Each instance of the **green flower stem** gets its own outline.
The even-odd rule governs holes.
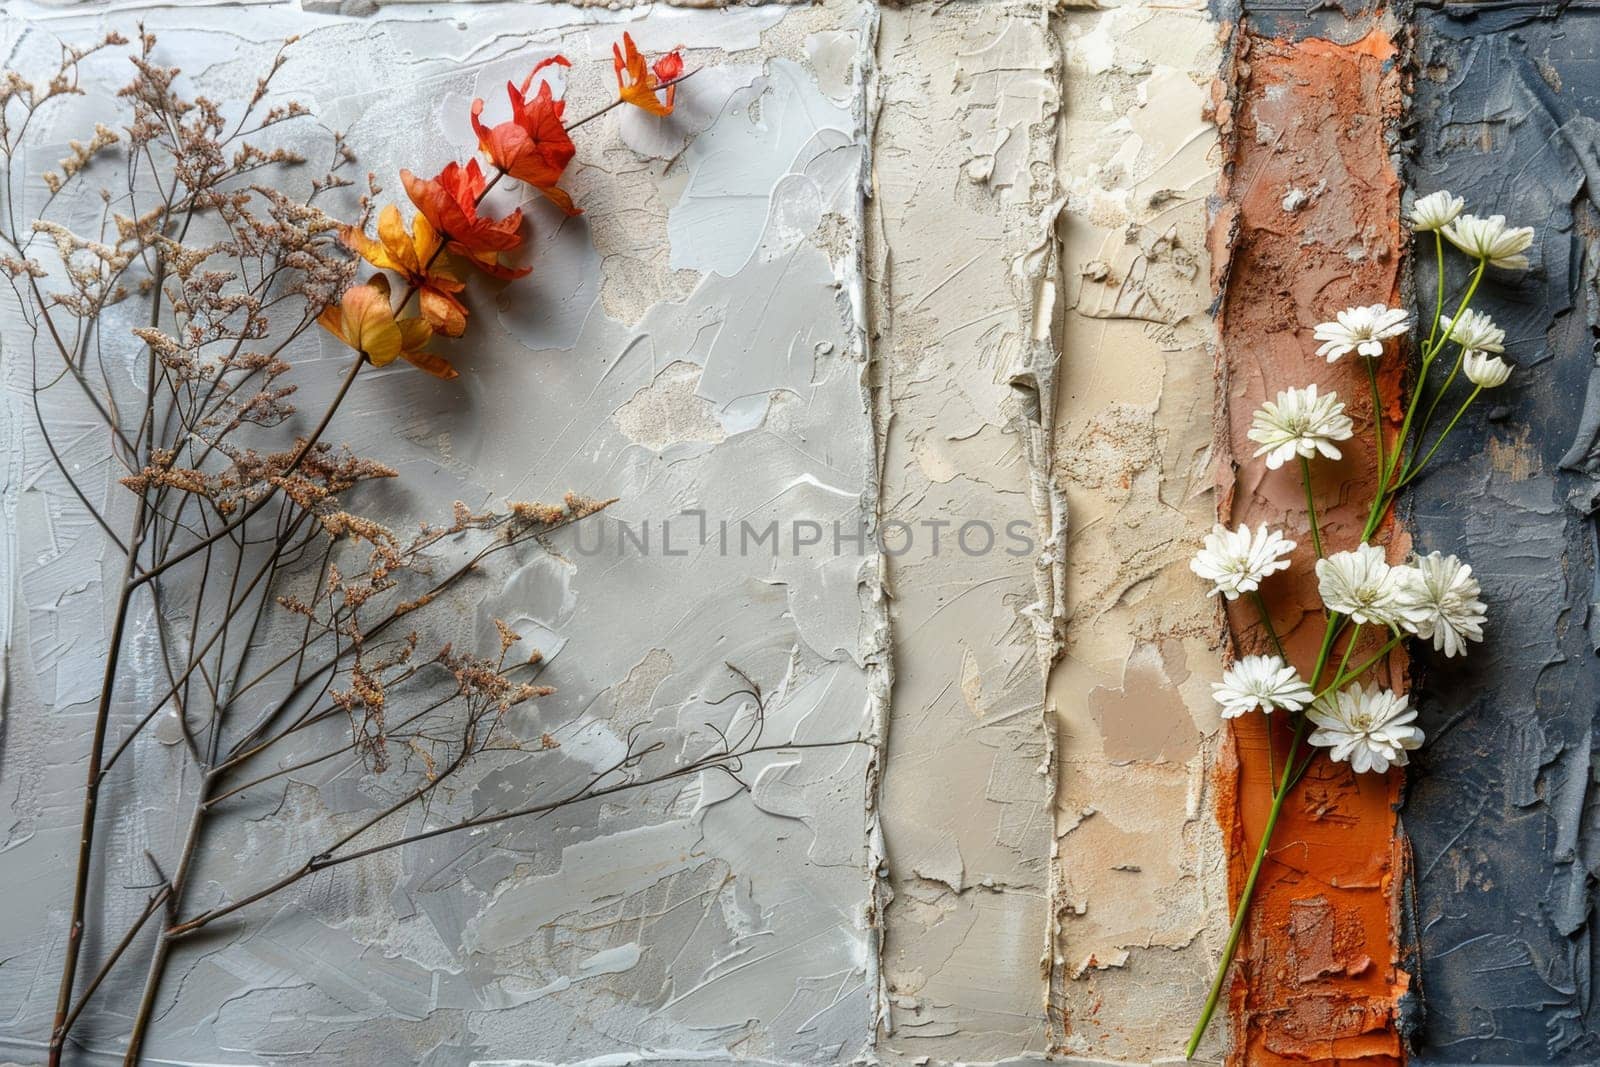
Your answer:
[[[1356,668],[1347,672],[1341,670],[1331,683],[1315,695],[1319,699],[1328,693],[1337,690],[1348,682],[1360,677],[1384,659],[1407,636],[1396,630],[1394,636],[1372,657]],[[1302,762],[1295,770],[1290,780],[1290,788],[1297,784],[1308,771],[1315,756],[1316,748],[1311,748]],[[1354,643],[1354,635],[1352,641],[1352,648]]]
[[[1192,1059],[1216,1009],[1227,972],[1237,952],[1249,906],[1282,808],[1290,792],[1308,770],[1315,756],[1315,749],[1308,751],[1304,760],[1296,767],[1294,759],[1310,719],[1302,713],[1298,716],[1296,729],[1251,868],[1243,888],[1220,963],[1198,1022],[1185,1049],[1185,1060]],[[1359,638],[1362,624],[1355,624],[1334,679],[1318,696],[1335,689],[1374,666],[1403,639],[1403,635],[1396,635],[1374,656],[1348,674],[1345,669]],[[1313,687],[1326,665],[1333,643],[1342,626],[1336,616],[1329,621],[1312,683]],[[1268,740],[1271,746],[1270,722]]]
[[[1383,518],[1389,504],[1398,488],[1387,493],[1380,491],[1376,497],[1359,542],[1365,543],[1371,540]],[[1397,451],[1400,445],[1397,441],[1396,447]]]
[[[1381,513],[1380,501],[1384,501],[1390,490],[1390,484],[1398,468],[1418,405],[1429,368],[1450,336],[1446,336],[1431,338],[1422,353],[1422,363],[1417,382],[1397,439],[1397,445],[1389,462],[1389,469],[1380,484],[1380,491],[1374,505],[1374,511]],[[1485,273],[1488,263],[1487,258],[1480,258],[1477,267],[1452,319],[1453,325],[1469,305]]]
[[[1266,734],[1269,774],[1268,779],[1269,783],[1277,778],[1274,728],[1269,716],[1266,726]]]
[[[1473,391],[1463,403],[1444,430],[1420,462],[1410,469],[1395,486],[1396,492],[1420,474],[1426,465],[1454,428],[1458,421],[1482,391],[1483,386],[1476,386]]]
[[[1316,513],[1309,460],[1303,454],[1299,459],[1306,498],[1308,518],[1313,544],[1317,557],[1321,560],[1324,556],[1318,521]]]
[[[1361,624],[1356,624],[1353,630],[1334,680],[1316,694],[1316,698],[1320,698],[1326,694],[1339,688],[1347,678],[1359,675],[1360,671],[1347,675],[1345,670],[1351,654],[1359,639]],[[1294,770],[1288,780],[1288,788],[1292,789],[1304,777],[1315,757],[1316,752],[1315,747],[1309,748],[1303,761]]]
[[[1360,677],[1387,657],[1391,651],[1405,639],[1406,635],[1397,633],[1375,654],[1357,667],[1347,672],[1341,672],[1327,687],[1317,694],[1319,697],[1327,693],[1338,689],[1347,683]]]
[[[1333,612],[1328,620],[1323,641],[1315,668],[1308,683],[1314,691],[1330,655],[1332,647],[1345,622],[1343,617]]]
[[[1251,593],[1254,602],[1260,614],[1263,625],[1269,636],[1279,656],[1285,664],[1289,664],[1289,659],[1261,593],[1258,588]]]
[[[1454,365],[1441,386],[1440,386],[1418,426],[1417,435],[1419,442],[1425,434],[1440,403],[1462,368],[1466,351],[1465,346],[1460,346],[1457,355]]]
[[[1488,264],[1487,258],[1479,258],[1477,266],[1452,318],[1452,325],[1468,307],[1486,271]],[[1425,360],[1435,358],[1450,339],[1449,334],[1432,339],[1424,353]]]
[[[1402,466],[1417,409],[1431,364],[1450,339],[1449,335],[1437,336],[1442,314],[1444,276],[1442,239],[1436,231],[1439,285],[1433,326],[1422,351],[1422,363],[1413,393],[1385,470],[1380,468],[1379,488],[1375,496],[1361,540],[1364,544],[1373,536],[1393,497],[1415,472],[1408,463]],[[1488,263],[1487,258],[1479,258],[1477,267],[1452,319],[1453,324],[1468,307],[1485,273]],[[1423,420],[1422,427],[1426,427],[1440,398],[1456,376],[1464,356],[1464,347],[1458,354],[1456,365],[1435,398]],[[1413,459],[1420,446],[1421,429],[1417,446],[1410,451]],[[1400,473],[1401,479],[1396,482],[1395,475]]]
[[[1289,788],[1292,789],[1301,781],[1312,765],[1317,751],[1316,747],[1309,747],[1306,756],[1294,770],[1289,781]]]
[[[1262,623],[1272,642],[1281,661],[1286,665],[1290,662],[1284,646],[1274,624],[1262,594],[1257,589],[1252,591],[1252,597],[1260,615]],[[1269,764],[1269,780],[1276,779],[1274,731],[1269,721],[1267,731],[1267,748]]]
[[[1442,307],[1444,300],[1445,276],[1443,242],[1442,231],[1436,228],[1435,235],[1437,277],[1437,291],[1435,309],[1427,341],[1424,346],[1424,352],[1433,347],[1442,315]]]
[[[1247,876],[1223,952],[1222,960],[1210,988],[1204,1007],[1185,1049],[1185,1060],[1192,1059],[1218,1005],[1227,972],[1236,954],[1248,913],[1249,905],[1268,851],[1275,826],[1289,792],[1288,786],[1294,753],[1305,731],[1307,718],[1300,714],[1280,784],[1275,793],[1252,865]]]
[[[1255,888],[1268,851],[1273,833],[1284,803],[1297,777],[1293,775],[1294,759],[1309,722],[1304,713],[1296,716],[1297,724],[1254,859],[1241,893],[1224,950],[1202,1011],[1185,1049],[1185,1060],[1192,1059],[1217,1008],[1226,975],[1236,954]],[[1310,683],[1314,689],[1325,667],[1335,640],[1342,627],[1341,617],[1334,613],[1327,621],[1324,638]]]
[[[1336,680],[1343,675],[1353,652],[1358,642],[1363,624],[1356,622],[1338,667],[1334,674]]]
[[[1381,481],[1385,470],[1383,421],[1382,414],[1382,403],[1375,366],[1375,359],[1363,358],[1371,388],[1373,429],[1376,448],[1376,466]]]

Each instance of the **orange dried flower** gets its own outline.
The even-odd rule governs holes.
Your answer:
[[[519,87],[508,82],[507,89],[511,107],[512,119],[487,128],[480,119],[485,101],[475,98],[471,108],[471,121],[481,149],[496,166],[508,174],[533,186],[569,215],[580,214],[569,195],[556,184],[577,152],[564,126],[564,102],[553,97],[548,81],[542,81],[537,94],[530,98],[528,92],[533,80],[544,68],[553,64],[571,66],[565,57],[557,55],[540,62]]]
[[[684,64],[680,50],[673,50],[648,67],[644,58],[628,33],[624,32],[621,47],[613,43],[614,67],[621,99],[659,117],[668,115],[673,111],[676,89],[676,84],[667,84],[664,101],[656,95],[663,84],[672,82],[682,75]]]
[[[319,317],[319,323],[342,342],[360,353],[375,366],[385,366],[401,358],[437,377],[448,380],[457,377],[457,372],[442,356],[422,350],[434,332],[428,322],[419,317],[397,318],[391,304],[391,290],[387,275],[378,274],[364,283],[352,286],[343,295],[339,303],[328,307]]]
[[[451,337],[459,337],[465,332],[467,309],[455,296],[465,285],[440,258],[441,238],[425,214],[414,217],[411,233],[406,230],[398,208],[391,203],[380,212],[376,242],[353,225],[341,228],[341,240],[374,267],[395,272],[418,291],[419,303],[424,317],[433,328]]]
[[[498,278],[513,279],[529,274],[530,267],[510,267],[499,263],[499,253],[519,248],[524,240],[521,230],[522,213],[519,209],[498,220],[478,214],[478,203],[487,188],[487,182],[477,160],[471,160],[464,167],[452,160],[434,179],[419,178],[407,170],[401,170],[400,175],[409,197],[433,229],[446,237],[450,251],[465,257],[480,269]]]

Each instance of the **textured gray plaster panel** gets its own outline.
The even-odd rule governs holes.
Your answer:
[[[425,171],[472,150],[466,107],[555,49],[573,58],[566,88],[575,114],[612,93],[609,46],[625,27],[652,50],[682,43],[701,73],[681,90],[679,113],[663,123],[625,109],[585,128],[567,184],[587,212],[573,220],[515,193],[533,223],[535,274],[500,290],[477,289],[470,347],[456,350],[462,378],[443,387],[401,364],[364,376],[333,433],[399,467],[404,487],[383,505],[393,517],[445,517],[453,500],[557,499],[565,489],[621,498],[608,514],[473,591],[460,636],[492,643],[497,616],[552,656],[545,678],[560,691],[522,714],[519,728],[556,737],[561,748],[494,763],[396,834],[577,782],[622,754],[630,728],[665,742],[668,762],[749,704],[707,706],[734,686],[725,661],[745,669],[773,695],[769,740],[867,739],[880,712],[867,676],[880,642],[874,556],[816,547],[722,555],[714,545],[666,556],[656,528],[649,556],[621,544],[620,525],[672,518],[675,539],[719,520],[855,526],[874,512],[873,434],[864,381],[860,265],[869,7],[843,0],[817,6],[655,11],[645,17],[543,5],[394,6],[357,20],[272,4],[139,11],[195,88],[225,99],[247,91],[282,35],[302,34],[283,81],[328,124],[345,127],[362,162],[396,195],[398,166]],[[868,836],[870,745],[768,755],[745,766],[748,794],[715,774],[482,832],[446,836],[305,882],[178,951],[158,1007],[153,1063],[464,1064],[850,1060],[870,1045],[878,976],[869,909],[875,853]],[[33,1063],[48,1033],[96,673],[106,648],[106,577],[115,564],[50,467],[26,418],[26,337],[8,325],[4,350],[6,707],[0,765],[0,1054]],[[388,786],[353,762],[243,802],[207,835],[195,903],[217,904],[294,865],[333,830],[388,802]],[[171,857],[194,775],[159,731],[139,740],[104,815],[96,907],[126,922],[143,902],[143,850]],[[13,66],[49,60],[54,41],[133,27],[134,11],[18,8],[2,32]],[[113,1062],[141,977],[128,972],[111,980],[77,1030],[85,1063]],[[55,412],[69,456],[109,500],[120,491],[93,426],[70,406]],[[295,354],[303,393],[332,389],[346,357],[320,337]],[[36,135],[49,160],[93,108],[75,101]],[[96,65],[88,89],[102,95],[125,81],[125,69]],[[114,716],[114,734],[128,729],[143,683],[132,684]],[[151,654],[146,619],[129,655]]]

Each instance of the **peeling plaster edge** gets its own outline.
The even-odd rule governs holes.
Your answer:
[[[1233,452],[1230,407],[1233,383],[1225,333],[1225,308],[1241,243],[1241,211],[1235,199],[1240,137],[1236,119],[1243,107],[1249,76],[1248,51],[1253,28],[1247,14],[1235,9],[1232,19],[1218,10],[1226,36],[1211,92],[1221,166],[1207,206],[1206,241],[1209,253],[1213,370],[1212,421],[1212,456],[1216,522],[1230,524],[1239,487],[1237,460]],[[1221,726],[1205,777],[1207,808],[1224,848],[1220,902],[1231,919],[1235,906],[1230,858],[1248,847],[1241,823],[1225,817],[1220,779],[1239,775],[1236,741],[1226,723]],[[1237,962],[1222,988],[1217,1017],[1211,1023],[1213,1041],[1219,1039],[1224,1062],[1235,1063],[1248,1042],[1248,1018],[1238,1009],[1240,983],[1247,980]],[[1227,661],[1237,653],[1225,602],[1217,597],[1214,616],[1216,639]],[[1207,946],[1219,961],[1224,945]]]
[[[1218,10],[1226,34],[1217,71],[1211,85],[1211,105],[1217,129],[1220,165],[1216,184],[1208,198],[1205,238],[1208,252],[1212,300],[1208,310],[1212,326],[1213,385],[1212,402],[1212,476],[1216,522],[1229,523],[1239,486],[1231,436],[1230,403],[1232,380],[1225,335],[1224,311],[1241,239],[1240,212],[1234,199],[1240,135],[1235,121],[1243,105],[1249,67],[1246,58],[1251,31],[1249,20],[1236,10],[1231,19]],[[1224,819],[1221,778],[1238,774],[1236,742],[1225,722],[1220,728],[1204,775],[1206,804],[1203,817],[1211,818],[1224,849],[1220,904],[1231,919],[1235,906],[1229,858],[1247,847],[1239,821]],[[1234,1004],[1241,971],[1235,962],[1233,975],[1223,984],[1217,1017],[1211,1020],[1211,1040],[1218,1040],[1225,1062],[1233,1061],[1247,1042],[1248,1026]],[[1225,604],[1218,596],[1213,616],[1216,642],[1226,658],[1234,656],[1234,641]],[[1224,944],[1207,945],[1212,958],[1220,960]]]
[[[1007,381],[1019,405],[1016,421],[1029,471],[1030,500],[1045,536],[1033,565],[1037,599],[1023,610],[1035,632],[1043,684],[1064,650],[1066,615],[1066,539],[1068,524],[1067,496],[1053,472],[1054,408],[1058,365],[1061,358],[1061,331],[1064,302],[1058,301],[1063,283],[1061,274],[1062,242],[1057,223],[1066,204],[1054,167],[1050,169],[1048,200],[1036,215],[1037,241],[1013,262],[1013,271],[1019,282],[1020,330],[1025,342]],[[1040,123],[1040,138],[1048,142],[1052,158],[1060,133],[1065,66],[1060,41],[1055,31],[1052,4],[1041,6],[1041,27],[1050,60],[1050,74],[1057,88],[1055,100]]]
[[[1066,204],[1057,169],[1050,167],[1048,200],[1036,216],[1036,242],[1012,264],[1019,283],[1023,347],[1007,381],[1019,405],[1015,420],[1029,473],[1029,496],[1038,528],[1045,532],[1033,565],[1036,599],[1021,611],[1033,628],[1040,675],[1040,728],[1043,744],[1039,773],[1045,778],[1045,802],[1051,825],[1040,963],[1041,1007],[1050,1049],[1064,1045],[1066,1034],[1054,1006],[1062,1002],[1057,994],[1063,983],[1057,948],[1061,933],[1054,903],[1059,896],[1059,848],[1054,816],[1060,786],[1056,711],[1048,696],[1051,674],[1064,653],[1066,628],[1066,550],[1069,521],[1066,492],[1054,474],[1054,420],[1059,363],[1065,358],[1062,346],[1065,306],[1061,268],[1064,247],[1058,223]],[[1042,121],[1053,159],[1064,118],[1063,100],[1066,69],[1052,4],[1042,5],[1040,19],[1057,97]]]
[[[891,416],[888,391],[878,379],[881,366],[876,355],[868,287],[876,284],[871,273],[875,248],[887,254],[881,228],[881,216],[874,208],[876,181],[874,148],[881,103],[877,57],[882,19],[876,5],[870,5],[863,19],[856,57],[852,101],[856,135],[862,145],[862,168],[858,183],[856,207],[862,229],[855,246],[850,297],[853,319],[852,352],[860,363],[860,393],[871,424],[861,510],[875,540],[878,536],[882,517],[887,431]],[[865,1042],[856,1062],[876,1062],[879,1037],[889,1029],[890,999],[882,967],[887,911],[893,893],[888,881],[887,852],[881,817],[894,670],[886,556],[879,551],[860,574],[859,594],[863,601],[861,654],[865,669],[872,752],[867,768],[865,823],[869,888],[863,920],[868,935],[867,978],[873,1000]]]

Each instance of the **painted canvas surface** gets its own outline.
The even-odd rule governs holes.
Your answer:
[[[885,1064],[1575,1065],[1600,1063],[1595,918],[1600,429],[1595,276],[1600,248],[1600,21],[1583,5],[1318,6],[1180,0],[586,4],[305,2],[3,3],[0,339],[0,1064],[344,1065]],[[1229,572],[1207,573],[1241,524],[1276,538]],[[238,130],[255,121],[266,151],[241,155]]]

